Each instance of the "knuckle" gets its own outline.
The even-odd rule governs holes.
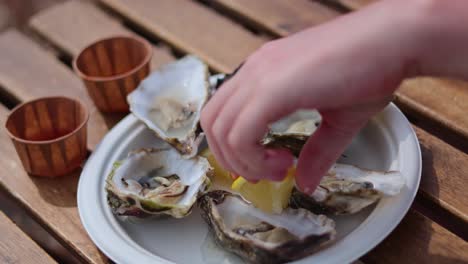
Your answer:
[[[243,142],[242,141],[242,137],[238,134],[240,133],[231,132],[227,137],[227,143],[231,150],[237,153],[241,148]]]
[[[218,123],[215,123],[213,126],[211,131],[215,139],[221,144],[222,144],[223,140],[222,140],[224,136],[224,131],[223,133],[222,125]]]

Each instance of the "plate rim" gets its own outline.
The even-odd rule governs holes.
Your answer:
[[[102,163],[109,159],[112,155],[106,152],[105,144],[108,142],[114,142],[119,138],[124,137],[124,131],[128,131],[141,125],[133,115],[129,114],[112,128],[95,148],[95,150],[88,159],[83,169],[78,183],[77,194],[77,205],[81,222],[88,235],[96,246],[109,258],[118,263],[126,263],[134,261],[143,262],[149,261],[161,263],[174,263],[163,258],[148,251],[124,234],[122,229],[116,222],[112,223],[108,227],[113,233],[106,235],[112,235],[113,243],[106,243],[106,239],[102,238],[101,230],[96,230],[92,223],[93,215],[85,208],[86,198],[89,193],[85,191],[89,186],[84,187],[87,181],[90,177],[94,176],[92,172],[96,163]],[[336,256],[334,262],[338,263],[351,262],[357,259],[374,248],[386,238],[397,226],[405,216],[413,203],[421,182],[422,161],[419,141],[415,132],[411,124],[398,107],[391,102],[382,112],[389,111],[389,114],[394,114],[399,121],[404,123],[407,128],[410,132],[411,142],[415,143],[413,151],[416,159],[417,164],[413,164],[416,168],[416,182],[409,198],[410,202],[404,205],[399,206],[404,208],[397,210],[399,214],[392,223],[388,223],[382,232],[371,241],[363,246],[358,250],[354,250],[352,254],[340,254],[341,256]],[[342,239],[344,239],[363,227],[367,221],[370,221],[371,216],[375,217],[375,210],[354,230]],[[123,251],[133,250],[133,255],[129,258],[122,254],[118,246],[124,246],[128,247]],[[102,210],[99,213],[108,218],[110,210],[103,209],[101,204],[96,201],[97,206]],[[297,263],[308,263],[308,257],[297,261]],[[320,251],[311,256],[319,255]],[[377,207],[382,206],[380,201]],[[116,146],[111,143],[111,147]],[[336,243],[341,243],[344,241],[339,241]],[[99,186],[93,186],[95,189]]]

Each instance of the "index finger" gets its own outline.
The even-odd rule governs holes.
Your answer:
[[[251,168],[252,173],[261,173],[264,175],[247,175],[247,177],[254,178],[266,178],[277,179],[282,176],[278,174],[284,174],[293,161],[292,155],[284,151],[273,151],[265,149],[260,143],[268,129],[269,124],[294,111],[297,107],[287,98],[283,97],[282,102],[274,103],[264,97],[253,96],[245,106],[236,120],[227,138],[231,148],[237,152],[237,157]],[[270,94],[270,98],[281,98]]]

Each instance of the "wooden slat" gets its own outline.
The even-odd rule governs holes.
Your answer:
[[[407,80],[402,84],[397,92],[396,102],[403,105],[405,107],[409,108],[417,114],[434,120],[441,125],[449,129],[468,141],[468,82],[457,80],[452,80],[436,78],[421,77]]]
[[[468,263],[468,243],[415,211],[411,210],[393,232],[381,243],[374,249],[361,259],[366,263],[397,263],[401,264],[406,263],[464,263]]]
[[[79,99],[87,105],[90,112],[90,119],[88,125],[88,145],[92,150],[98,143],[108,130],[106,122],[114,122],[111,118],[105,118],[95,107],[92,101],[89,97],[83,84],[74,73],[63,65],[35,43],[17,31],[11,30],[0,34],[0,50],[3,52],[0,60],[0,86],[6,89],[11,94],[20,100],[24,101],[44,96],[60,95],[67,96]]]
[[[263,44],[265,40],[249,32],[239,25],[198,3],[186,0],[162,0],[158,1],[146,0],[100,0],[106,5],[132,21],[136,24],[155,36],[164,40],[184,52],[196,54],[204,60],[216,70],[223,72],[232,72],[246,57]]]
[[[29,237],[23,232],[5,215],[0,210],[0,263],[22,263],[26,264],[39,263],[57,263],[52,258]]]
[[[12,144],[2,125],[2,131],[0,134],[0,154],[2,158],[0,161],[0,166],[2,169],[0,173],[0,186],[4,187],[9,193],[23,205],[46,229],[51,231],[56,238],[66,247],[70,249],[79,257],[86,262],[95,263],[103,263],[107,262],[106,258],[99,252],[87,235],[81,224],[78,213],[76,202],[77,185],[79,177],[79,171],[71,175],[58,178],[49,178],[29,176],[24,170]],[[4,107],[0,105],[0,123],[4,125],[8,111]],[[0,238],[4,235],[1,233]]]
[[[468,185],[467,168],[468,170],[468,155],[462,152],[450,145],[424,131],[414,126],[421,146],[423,166],[422,167],[422,174],[420,190],[426,193],[433,200],[456,216],[460,218],[468,224],[468,196],[465,191]]]
[[[120,22],[105,13],[91,3],[80,1],[70,1],[59,4],[57,4],[37,14],[30,19],[30,26],[46,39],[64,52],[69,56],[74,57],[85,47],[91,43],[99,39],[115,35],[128,34],[134,34],[122,26]],[[167,48],[154,46],[151,65],[154,70],[162,65],[175,59]]]
[[[291,33],[299,31],[305,28],[319,24],[339,16],[338,12],[317,2],[308,0],[291,0],[287,1],[281,0],[258,0],[254,1],[248,0],[211,0],[210,2],[231,12],[244,19],[246,19],[262,29],[266,29],[273,34],[279,36],[285,36]]]

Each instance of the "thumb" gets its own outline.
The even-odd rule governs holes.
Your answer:
[[[319,128],[308,140],[302,149],[299,158],[296,173],[296,184],[300,191],[308,194],[312,194],[320,182],[322,178],[345,150],[355,136],[368,120],[368,117],[343,112],[322,113],[323,120]]]

